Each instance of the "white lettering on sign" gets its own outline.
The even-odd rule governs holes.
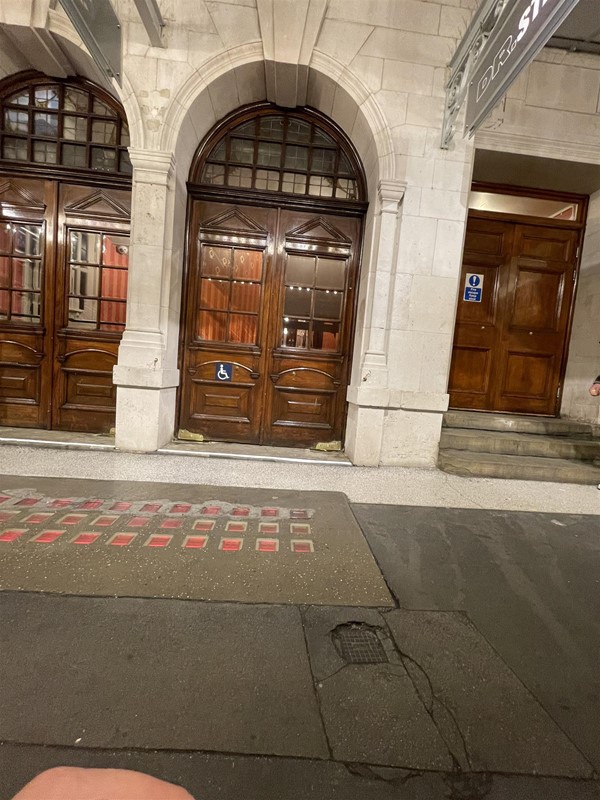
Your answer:
[[[482,295],[484,276],[483,274],[466,273],[463,295],[463,300],[467,302],[482,302]]]
[[[518,44],[526,34],[531,23],[537,19],[540,9],[556,0],[531,0],[529,7],[524,11],[518,23],[518,32],[514,35],[509,35],[494,58],[493,63],[488,68],[477,84],[477,89],[476,98],[478,102],[481,99],[498,74],[499,70],[508,60],[514,51]]]

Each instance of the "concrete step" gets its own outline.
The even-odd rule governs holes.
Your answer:
[[[495,413],[452,410],[444,414],[444,427],[451,428],[463,428],[481,430],[558,436],[575,437],[593,437],[599,434],[598,426],[589,423],[549,417],[524,416]]]
[[[600,458],[600,438],[571,438],[564,436],[536,435],[521,433],[458,428],[443,428],[440,443],[440,450],[448,449],[481,453],[491,453],[518,456],[547,457],[545,458],[576,460],[590,462]]]
[[[444,449],[439,452],[438,466],[447,472],[458,475],[472,477],[488,477],[584,484],[600,484],[600,468],[589,463],[564,459],[487,453],[475,453],[462,450]]]

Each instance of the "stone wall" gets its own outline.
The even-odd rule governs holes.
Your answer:
[[[330,116],[354,142],[365,167],[369,194],[349,402],[346,450],[356,464],[433,465],[436,461],[442,414],[448,405],[447,384],[474,143],[458,136],[448,151],[440,150],[446,68],[478,2],[467,0],[160,0],[165,22],[164,47],[152,47],[132,0],[114,0],[124,39],[123,85],[111,87],[124,104],[131,128],[134,195],[128,322],[115,374],[118,389],[117,444],[124,449],[154,450],[173,435],[185,232],[186,182],[196,147],[219,119],[245,104],[266,99],[288,106],[311,106]],[[600,164],[600,65],[595,57],[546,50],[516,83],[474,142],[484,148]],[[35,65],[15,43],[31,28],[49,45],[48,74],[71,71],[95,79],[94,67],[60,6],[47,0],[24,0],[19,4],[3,4],[0,73],[6,74]],[[574,384],[596,371],[595,355],[583,345],[590,317],[598,307],[585,298],[599,296],[594,219],[600,216],[593,204],[565,394],[565,413],[586,414],[571,398],[580,390]]]

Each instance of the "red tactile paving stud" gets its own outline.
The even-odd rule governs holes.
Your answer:
[[[245,533],[247,530],[247,522],[237,522],[229,521],[226,526],[226,531],[232,533]]]
[[[109,545],[123,547],[130,545],[132,541],[136,538],[137,534],[127,533],[120,533],[115,535],[106,543]]]
[[[53,512],[37,512],[26,517],[23,521],[24,524],[41,524],[43,523],[53,516]]]
[[[260,522],[259,525],[259,533],[266,534],[279,534],[279,523],[270,523]]]
[[[208,505],[202,508],[200,513],[204,515],[211,516],[216,516],[220,515],[222,510],[221,507]]]
[[[93,544],[102,535],[98,533],[87,532],[79,534],[74,538],[72,539],[70,543],[78,545],[88,545]]]
[[[18,514],[20,512],[12,511],[2,511],[4,512],[0,512],[0,523],[4,523],[12,517]]]
[[[291,509],[290,512],[290,519],[309,519],[308,511],[304,509]]]
[[[303,536],[307,536],[311,534],[311,529],[310,525],[306,524],[290,523],[290,531],[292,535]]]
[[[88,500],[77,505],[77,510],[96,510],[102,506],[105,501],[101,500]]]
[[[248,517],[250,513],[250,509],[246,507],[236,507],[231,510],[231,515],[237,517]]]
[[[152,513],[156,513],[161,510],[162,504],[160,503],[147,503],[140,510],[143,512]]]
[[[63,535],[64,531],[50,530],[41,533],[34,537],[29,541],[39,543],[51,543],[57,540],[61,536]]]
[[[49,503],[49,508],[58,509],[67,507],[73,503],[73,499],[56,499]]]
[[[212,531],[215,526],[215,521],[211,520],[197,520],[193,526],[194,530],[203,531]]]
[[[310,540],[291,540],[291,548],[292,552],[297,553],[314,553],[314,543]]]
[[[185,503],[175,503],[171,508],[169,513],[188,513],[191,509],[191,504]]]
[[[180,519],[167,519],[159,526],[163,529],[176,529],[181,527],[184,521]]]
[[[127,524],[128,527],[143,527],[148,524],[151,518],[146,517],[136,516],[131,519]]]
[[[108,527],[112,525],[119,519],[119,515],[102,515],[98,517],[91,523],[93,526]]]
[[[167,547],[170,543],[173,537],[170,535],[163,535],[153,534],[144,542],[144,546],[162,548]]]
[[[38,503],[39,502],[39,498],[25,498],[14,504],[17,506],[24,506],[29,507],[34,505]]]
[[[11,497],[9,496],[4,495],[0,495],[0,504],[1,504],[11,499]]]
[[[11,530],[6,530],[0,533],[0,542],[6,542],[8,543],[13,542],[19,538],[25,533],[27,532],[26,529],[13,529]]]
[[[189,536],[184,540],[183,547],[189,549],[201,549],[205,548],[208,540],[208,536]]]
[[[83,514],[69,514],[59,520],[59,524],[72,525],[80,524],[83,520],[87,519],[87,515]]]
[[[279,516],[279,509],[271,507],[266,507],[261,509],[261,517],[275,517]]]
[[[256,550],[260,552],[279,552],[279,539],[257,539],[256,544]]]
[[[219,549],[227,552],[236,552],[241,550],[243,545],[243,539],[224,538],[220,540]]]
[[[132,502],[118,501],[111,506],[109,510],[117,512],[126,512],[132,507]]]

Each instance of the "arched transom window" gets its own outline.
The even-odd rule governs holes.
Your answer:
[[[30,79],[0,98],[0,157],[4,162],[72,168],[104,173],[131,174],[131,165],[127,150],[129,143],[128,127],[116,103],[85,84],[71,84]]]
[[[199,184],[318,197],[328,197],[346,201],[363,200],[362,184],[355,156],[334,129],[309,115],[287,113],[274,109],[265,109],[234,125],[211,141],[200,166]]]

